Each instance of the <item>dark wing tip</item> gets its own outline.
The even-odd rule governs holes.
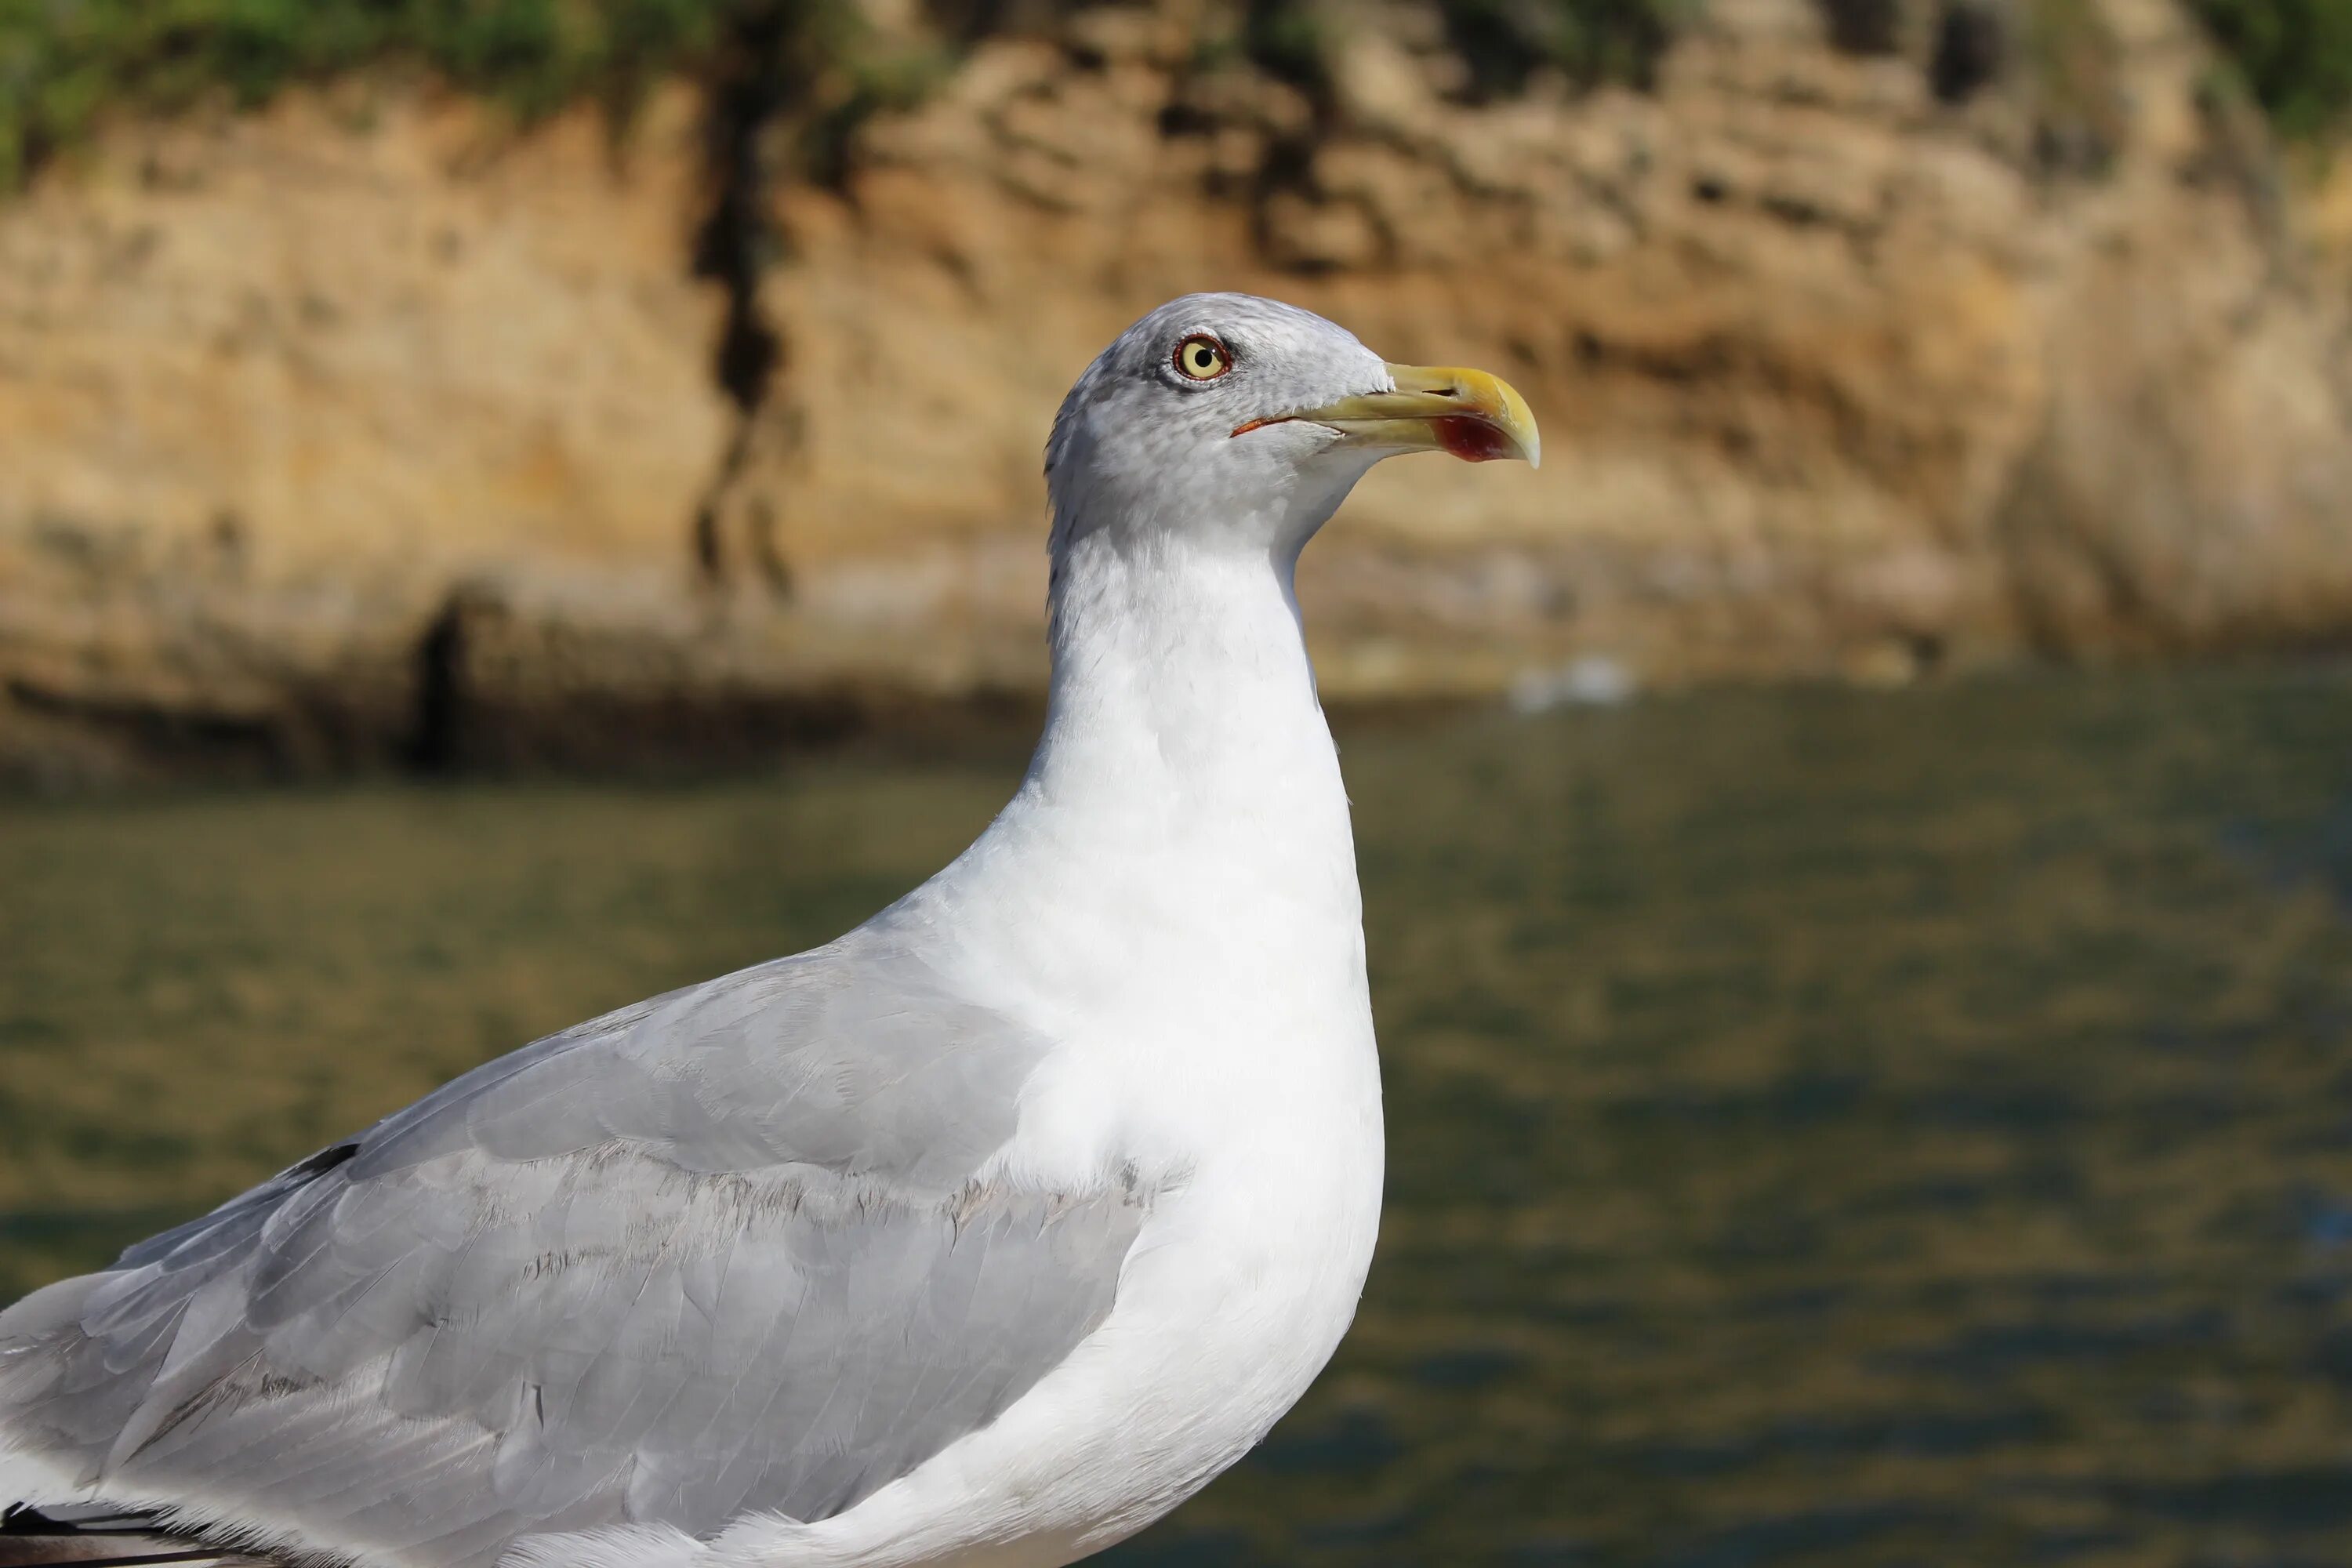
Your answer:
[[[35,1568],[49,1564],[73,1564],[77,1568],[142,1568],[149,1564],[230,1565],[263,1565],[268,1560],[205,1545],[190,1538],[158,1531],[152,1514],[92,1506],[46,1511],[17,1503],[0,1510],[0,1568]]]

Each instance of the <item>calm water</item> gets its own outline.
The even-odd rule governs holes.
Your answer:
[[[2210,674],[2177,681],[2047,678],[1916,694],[1731,693],[1528,721],[1494,717],[1348,734],[1390,1099],[1392,1173],[1383,1244],[1357,1329],[1327,1377],[1250,1463],[1108,1562],[1181,1565],[2312,1564],[2352,1559],[2352,677]],[[832,763],[774,780],[666,789],[482,785],[0,806],[0,1295],[30,1287],[212,1202],[486,1057],[613,1004],[834,935],[959,848],[1006,793],[1013,769]]]

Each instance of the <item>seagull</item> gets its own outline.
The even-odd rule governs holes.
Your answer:
[[[1193,294],[1142,316],[1076,379],[1049,436],[1051,689],[1043,736],[1014,797],[965,853],[913,892],[832,943],[624,1007],[494,1060],[93,1273],[39,1289],[0,1316],[0,1563],[337,1563],[385,1568],[1056,1568],[1133,1534],[1243,1457],[1308,1386],[1350,1325],[1375,1244],[1384,1171],[1381,1095],[1348,802],[1303,638],[1293,579],[1299,552],[1375,461],[1406,451],[1538,460],[1538,429],[1519,394],[1485,372],[1387,364],[1344,329],[1299,308],[1241,294]]]

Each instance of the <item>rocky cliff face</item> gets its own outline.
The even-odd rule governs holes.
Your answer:
[[[1822,12],[1799,0],[1719,0],[1661,60],[1654,88],[1453,102],[1445,57],[1407,26],[1366,30],[1305,90],[1203,55],[1182,6],[1084,10],[1055,37],[982,45],[923,107],[864,126],[840,185],[755,184],[751,222],[718,231],[703,107],[681,87],[616,133],[584,113],[518,135],[483,109],[362,82],[246,118],[125,127],[0,213],[0,747],[12,768],[75,777],[227,758],[275,769],[733,751],[1039,688],[1044,568],[1039,444],[1061,390],[1101,342],[1159,299],[1200,287],[1272,292],[1335,316],[1391,357],[1486,364],[1521,385],[1546,426],[1547,467],[1463,476],[1433,458],[1384,466],[1308,556],[1301,583],[1328,694],[1342,700],[1493,692],[1594,658],[1645,682],[1798,673],[1885,679],[2039,651],[2089,657],[2317,645],[2352,628],[2352,366],[2326,213],[2284,195],[2270,152],[2168,0],[2119,0],[2016,16],[1960,0],[1939,14]]]

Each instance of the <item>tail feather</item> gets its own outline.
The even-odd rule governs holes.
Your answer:
[[[222,1549],[158,1528],[153,1516],[94,1505],[41,1510],[14,1505],[0,1512],[0,1568],[32,1568],[50,1564],[70,1564],[77,1568],[145,1568],[149,1565],[176,1564],[197,1568],[263,1568],[268,1560]]]

